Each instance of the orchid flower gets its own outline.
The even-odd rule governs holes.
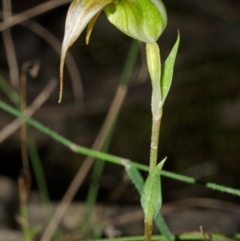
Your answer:
[[[157,40],[165,29],[167,22],[167,16],[165,7],[161,0],[73,0],[69,8],[67,15],[65,27],[65,32],[62,47],[60,69],[60,87],[59,102],[61,102],[63,89],[63,70],[66,54],[68,49],[76,40],[88,24],[87,30],[86,43],[88,44],[93,27],[101,11],[104,11],[109,21],[121,31],[127,35],[133,38],[146,43],[150,46],[155,45]],[[148,66],[151,78],[155,75],[158,80],[158,85],[160,86],[160,68],[161,70],[160,61],[160,54],[159,57],[159,61],[154,63],[155,67],[153,68],[159,70],[157,74],[152,73],[151,54],[148,58]],[[149,53],[153,51],[151,47],[147,47],[147,52]],[[158,47],[155,46],[155,51],[159,52]],[[160,87],[159,88],[158,86],[160,96],[161,94]]]

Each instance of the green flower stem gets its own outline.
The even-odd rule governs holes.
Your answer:
[[[160,55],[160,51],[158,46],[155,42],[153,43],[147,43],[146,46],[147,63],[151,81],[152,85],[152,93],[151,108],[153,117],[155,120],[159,119],[160,112],[162,101],[160,81],[161,77],[161,68]]]
[[[158,148],[159,137],[161,120],[162,114],[162,104],[161,87],[160,83],[161,75],[161,69],[160,52],[157,42],[147,43],[146,46],[147,63],[150,76],[152,84],[152,98],[151,102],[152,118],[152,131],[151,138],[150,153],[149,176],[153,172],[157,164]],[[144,221],[145,225],[144,232],[144,241],[150,241],[152,232],[153,224],[153,217],[151,213],[145,213],[145,217]]]
[[[160,119],[156,121],[153,120],[152,127],[151,145],[150,152],[150,162],[149,173],[153,172],[154,168],[156,167],[158,150],[159,133],[160,129]],[[151,238],[153,226],[153,217],[151,213],[146,213],[144,212],[145,217],[144,218],[144,241],[151,241]]]
[[[151,104],[152,112],[152,131],[150,153],[149,175],[144,185],[141,196],[141,204],[144,211],[144,223],[145,227],[144,232],[144,241],[151,241],[151,237],[153,225],[153,220],[155,216],[159,211],[161,207],[162,203],[161,185],[160,180],[161,171],[164,160],[157,165],[158,147],[160,128],[162,116],[162,110],[164,102],[168,92],[171,85],[173,69],[178,47],[179,43],[179,34],[177,40],[172,50],[163,67],[163,76],[161,76],[161,69],[160,50],[157,43],[146,43],[147,60],[148,68],[152,84],[152,100]],[[170,241],[171,237],[168,235],[168,241]]]
[[[153,171],[157,164],[158,148],[159,137],[161,121],[162,113],[162,108],[160,111],[160,116],[159,114],[158,119],[154,119],[154,117],[153,116],[152,125],[151,143],[150,150],[150,162],[149,173],[151,173]]]
[[[160,126],[162,114],[161,86],[160,85],[161,72],[160,51],[158,46],[157,43],[147,43],[146,46],[147,61],[148,67],[149,72],[152,84],[152,98],[151,102],[152,118],[152,134],[151,138],[150,155],[150,163],[149,174],[153,171],[157,164],[158,145],[159,137]]]
[[[158,115],[157,119],[154,118],[154,116],[153,114],[152,129],[151,141],[150,152],[150,158],[149,175],[153,172],[157,164],[158,148],[159,137],[161,120],[161,115]],[[153,217],[151,214],[145,213],[144,226],[144,240],[147,241],[151,241],[151,238],[153,226]],[[162,113],[162,111],[159,112]]]
[[[151,220],[147,221],[145,218],[144,223],[144,241],[151,241],[152,232],[153,228],[153,221]]]

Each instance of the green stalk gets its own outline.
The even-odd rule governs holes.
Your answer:
[[[157,164],[158,148],[160,128],[162,113],[162,101],[160,81],[161,77],[161,70],[160,51],[158,46],[155,42],[153,43],[147,43],[146,46],[147,61],[148,67],[149,72],[152,84],[152,98],[151,102],[152,118],[152,131],[151,135],[150,154],[149,175],[152,174]],[[153,217],[152,213],[145,212],[144,225],[145,225],[144,232],[144,241],[151,241],[151,238],[153,226]]]
[[[139,170],[148,171],[149,167],[145,165],[120,157],[87,148],[76,144],[52,130],[45,126],[39,122],[21,113],[17,110],[11,106],[4,102],[0,100],[0,108],[5,111],[12,115],[22,119],[32,126],[61,144],[75,153],[79,153],[80,154],[94,157],[106,161],[120,165],[125,165],[127,162],[129,166],[133,166],[139,169]],[[196,184],[201,185],[213,190],[238,196],[240,196],[240,190],[232,188],[209,182],[199,182],[194,178],[163,170],[162,169],[161,175],[166,177],[190,184]]]
[[[159,138],[160,132],[160,128],[162,116],[162,109],[159,111],[161,111],[160,116],[159,114],[158,119],[155,119],[153,115],[152,122],[152,129],[151,138],[150,155],[150,164],[149,173],[151,173],[154,169],[155,168],[157,163],[158,149]]]
[[[152,84],[152,98],[151,102],[152,118],[152,132],[151,136],[150,155],[150,163],[149,174],[153,171],[157,164],[158,147],[159,137],[160,128],[162,113],[162,107],[161,109],[162,103],[161,88],[160,84],[161,72],[160,51],[158,46],[157,43],[147,43],[146,45],[147,59],[148,68]]]
[[[151,103],[152,115],[152,130],[150,150],[150,155],[149,174],[144,185],[143,189],[141,193],[141,204],[144,211],[144,217],[145,229],[144,241],[151,241],[152,230],[153,226],[153,221],[154,217],[158,214],[162,204],[161,182],[160,178],[162,167],[165,161],[166,160],[161,161],[157,166],[158,147],[160,128],[162,116],[162,108],[171,84],[174,64],[180,39],[178,34],[177,40],[166,61],[163,67],[163,75],[161,74],[162,66],[161,68],[160,50],[156,42],[151,42],[146,44],[147,62],[149,72],[152,84],[152,99]],[[166,228],[166,238],[170,241],[172,240]]]

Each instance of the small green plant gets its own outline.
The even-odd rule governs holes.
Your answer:
[[[86,43],[88,43],[92,29],[97,18],[102,10],[104,11],[108,20],[122,32],[133,38],[146,43],[147,63],[148,68],[152,84],[152,98],[151,102],[152,118],[152,131],[150,151],[149,174],[146,181],[140,191],[141,199],[141,203],[145,216],[144,220],[145,226],[144,237],[145,241],[150,241],[153,227],[153,222],[154,218],[158,213],[162,204],[162,196],[161,191],[160,176],[164,161],[160,162],[157,166],[158,147],[160,126],[162,117],[162,111],[165,100],[171,85],[173,73],[173,68],[180,40],[179,35],[175,44],[171,52],[164,65],[161,67],[160,50],[156,42],[166,27],[167,21],[167,15],[165,7],[161,0],[152,1],[148,0],[138,0],[134,1],[122,0],[123,1],[107,0],[94,1],[88,0],[74,0],[71,4],[69,8],[66,21],[65,32],[62,48],[60,68],[60,91],[59,102],[61,101],[63,88],[63,69],[65,57],[68,49],[75,41],[88,24],[86,39]]]
[[[164,30],[167,24],[167,17],[165,8],[161,0],[74,0],[71,5],[67,16],[65,36],[63,43],[60,74],[61,78],[60,101],[62,97],[63,69],[65,56],[68,49],[78,37],[88,24],[86,42],[88,43],[95,22],[101,11],[104,11],[109,21],[121,31],[134,39],[128,53],[116,94],[113,103],[118,104],[112,106],[115,112],[108,117],[106,123],[107,129],[103,124],[103,132],[100,131],[101,140],[90,149],[76,144],[43,125],[30,117],[30,111],[23,112],[24,107],[19,111],[20,96],[0,75],[0,88],[13,104],[14,108],[0,99],[0,108],[47,135],[73,152],[88,156],[86,163],[92,163],[96,160],[93,174],[95,178],[100,177],[102,166],[105,161],[124,166],[127,173],[141,196],[141,203],[145,216],[145,240],[151,240],[153,219],[162,235],[152,236],[152,240],[204,240],[204,231],[200,234],[194,233],[183,234],[175,236],[169,230],[159,210],[162,202],[160,175],[190,184],[202,185],[210,189],[234,195],[240,196],[240,190],[208,182],[207,183],[199,182],[193,178],[162,170],[163,165],[166,158],[157,164],[158,142],[163,106],[171,85],[174,64],[179,44],[179,34],[176,42],[165,63],[161,66],[159,47],[156,42]],[[110,142],[113,127],[121,106],[127,91],[127,82],[130,77],[136,58],[139,46],[136,40],[146,43],[147,61],[153,89],[152,98],[152,134],[149,166],[143,165],[128,159],[107,154],[107,149]],[[74,187],[75,191],[67,192],[58,207],[53,214],[51,209],[43,170],[34,140],[30,134],[25,133],[26,141],[24,151],[28,150],[39,188],[41,198],[46,210],[46,216],[51,219],[41,238],[41,241],[50,240],[58,227],[63,215],[80,185],[79,181]],[[19,181],[19,187],[21,204],[19,222],[22,228],[24,241],[33,240],[39,235],[42,225],[37,225],[32,228],[28,218],[28,211],[27,196],[29,185],[21,174]],[[92,238],[96,241],[101,235],[102,223],[95,225],[94,235],[88,235],[91,231],[91,212],[96,199],[98,188],[94,181],[89,189],[84,224],[79,238]],[[113,238],[112,240],[143,240],[143,236]],[[88,172],[86,168],[79,171],[72,183],[81,176],[82,181]],[[211,238],[218,240],[226,239],[226,235],[218,234],[211,234]],[[150,172],[145,182],[139,171]],[[8,29],[11,24],[17,24],[13,22],[9,25],[2,25],[1,31]],[[230,236],[235,240],[240,240],[240,234]],[[55,237],[65,234],[57,232]],[[70,240],[69,236],[61,239]],[[74,71],[69,70],[72,76]],[[72,190],[72,184],[68,190]]]

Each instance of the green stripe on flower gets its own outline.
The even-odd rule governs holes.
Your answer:
[[[109,21],[121,31],[127,35],[140,41],[145,42],[155,42],[160,36],[164,30],[166,26],[167,22],[167,16],[165,7],[163,3],[159,0],[120,0],[115,4],[110,4],[105,7],[104,11]]]

